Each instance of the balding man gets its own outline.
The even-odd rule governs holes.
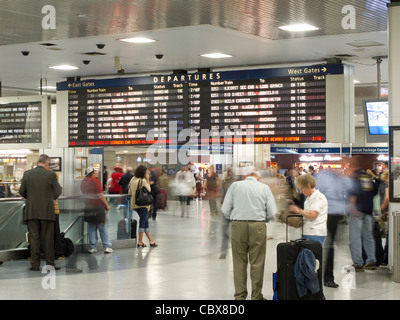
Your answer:
[[[272,192],[268,186],[258,181],[260,177],[258,173],[254,171],[246,176],[244,180],[233,183],[229,188],[223,202],[221,209],[226,219],[231,220],[231,238],[235,292],[234,296],[236,300],[245,300],[248,294],[247,289],[247,266],[250,262],[250,276],[252,283],[252,287],[251,300],[262,300],[263,296],[262,291],[265,259],[266,255],[266,222],[273,217],[277,212],[277,207]]]
[[[48,170],[50,159],[48,155],[43,154],[39,156],[36,168],[24,172],[20,188],[20,195],[26,199],[26,206],[24,212],[23,219],[27,224],[30,237],[31,253],[31,270],[40,271],[40,251],[41,243],[45,252],[47,265],[51,265],[58,269],[54,265],[54,233],[55,211],[54,202],[61,194],[62,188],[58,182],[56,174],[52,171]]]

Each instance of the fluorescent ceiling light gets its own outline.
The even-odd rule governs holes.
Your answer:
[[[37,89],[43,89],[52,90],[56,90],[56,87],[52,86],[45,86],[41,87],[37,87]]]
[[[319,28],[313,26],[308,24],[294,24],[292,25],[282,26],[278,28],[286,31],[295,32],[310,31],[319,30]]]
[[[216,59],[223,58],[230,58],[233,56],[231,55],[230,55],[222,53],[211,53],[209,54],[202,54],[201,56],[203,57]]]
[[[134,37],[132,38],[118,39],[121,41],[132,43],[149,43],[157,41],[149,38],[141,37]]]
[[[354,80],[354,84],[357,84],[361,82],[358,80]]]
[[[79,69],[78,67],[67,65],[59,65],[57,66],[53,66],[49,67],[50,69],[63,70],[75,70]]]
[[[18,149],[20,150],[16,149],[18,150],[0,150],[0,155],[4,155],[11,154],[15,155],[16,154],[32,154],[32,151],[29,149]]]

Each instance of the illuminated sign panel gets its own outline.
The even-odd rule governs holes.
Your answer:
[[[170,129],[173,122],[178,134],[183,129],[189,129],[191,140],[201,144],[205,142],[232,143],[238,142],[251,143],[275,143],[326,142],[326,136],[326,91],[326,75],[343,73],[343,65],[328,65],[322,66],[267,69],[156,76],[58,83],[57,90],[69,90],[69,146],[121,145],[149,145],[156,141],[167,143],[171,142]],[[204,138],[203,131],[210,131],[210,135]],[[151,130],[152,134],[149,139],[147,133]]]
[[[170,121],[178,121],[178,130],[182,129],[183,117],[183,84],[175,84],[171,85],[150,85],[74,90],[69,91],[69,146],[119,145],[151,144],[151,141],[146,141],[146,137],[149,130],[157,131],[154,135],[155,140],[167,139],[168,126]]]
[[[311,142],[316,141],[321,142],[325,141],[325,77],[316,80],[311,76],[302,77],[286,77],[275,79],[265,79],[226,81],[217,81],[197,83],[189,83],[189,127],[198,132],[202,129],[208,129],[220,131],[228,129],[225,135],[228,142],[232,141],[234,135],[245,135],[246,130],[254,130],[254,143],[287,142]]]
[[[2,103],[0,106],[0,144],[42,143],[42,101],[33,101],[31,102],[16,102]]]

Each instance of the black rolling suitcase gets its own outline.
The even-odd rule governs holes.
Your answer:
[[[275,288],[277,300],[324,300],[322,277],[322,247],[320,243],[304,239],[300,239],[293,241],[288,241],[288,228],[286,225],[286,242],[278,244],[277,249],[277,268],[275,284]],[[311,250],[316,258],[319,262],[318,276],[319,287],[319,291],[313,294],[308,290],[306,296],[300,297],[297,290],[296,280],[294,274],[294,270],[299,251],[305,248]],[[298,217],[300,215],[292,215]]]
[[[125,218],[125,219],[120,220],[117,225],[117,240],[126,239],[130,238],[129,237],[128,228],[128,219]]]
[[[137,236],[137,221],[136,219],[132,219],[128,220],[127,218],[120,220],[117,225],[117,240],[126,239],[130,239],[128,238],[135,239]],[[128,223],[130,223],[130,235],[129,232]]]

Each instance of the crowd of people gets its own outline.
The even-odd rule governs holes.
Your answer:
[[[220,216],[223,220],[224,231],[221,258],[225,258],[228,245],[227,231],[230,226],[233,231],[244,226],[239,221],[264,222],[271,219],[279,219],[279,215],[283,213],[303,215],[303,238],[319,242],[325,248],[324,283],[327,287],[338,288],[334,278],[334,247],[338,224],[348,219],[350,238],[349,245],[355,271],[374,270],[378,265],[387,264],[388,238],[384,249],[382,245],[382,229],[387,230],[388,188],[388,176],[387,163],[382,163],[382,171],[379,173],[370,169],[364,170],[361,157],[352,157],[348,167],[344,171],[321,167],[317,169],[311,166],[307,168],[297,167],[286,172],[285,176],[268,172],[246,172],[250,168],[242,168],[235,174],[229,165],[222,175],[215,174],[214,166],[210,165],[202,177],[189,166],[183,166],[172,179],[156,168],[151,168],[147,171],[149,175],[145,185],[154,197],[154,205],[145,207],[147,214],[140,213],[139,246],[143,244],[141,235],[149,233],[145,216],[156,219],[158,206],[157,195],[162,189],[164,208],[167,204],[167,197],[176,196],[179,201],[181,217],[188,217],[188,206],[192,199],[207,199],[211,216]],[[231,240],[234,262],[235,283],[243,283],[244,261],[248,261],[243,255],[247,252],[250,256],[255,254],[253,263],[258,264],[258,259],[263,260],[263,254],[258,251],[253,251],[238,247],[238,243],[243,243],[233,237],[236,233],[232,231]],[[260,298],[260,287],[251,295],[255,300]],[[243,298],[244,294],[242,288],[235,293],[236,298]],[[263,253],[264,243],[252,243]],[[377,210],[374,200],[379,193],[380,206]],[[260,278],[264,267],[259,265],[258,276],[252,275]],[[257,199],[257,193],[262,194],[269,197]],[[138,208],[133,205],[132,209],[142,212],[145,208]],[[130,189],[136,189],[137,180],[130,180],[135,182]],[[127,180],[132,179],[131,169],[128,169],[126,174],[131,174]],[[378,211],[383,213],[378,218],[374,215]],[[150,233],[148,237],[152,246],[153,241]],[[264,183],[253,185],[254,180]],[[231,188],[232,183],[242,182]],[[259,211],[260,216],[253,217]],[[239,240],[243,231],[239,231]]]
[[[151,234],[148,219],[157,219],[157,208],[166,209],[168,199],[175,197],[179,200],[181,217],[189,216],[188,206],[193,199],[208,199],[210,216],[218,216],[224,221],[224,233],[220,259],[226,258],[229,225],[232,251],[235,294],[235,299],[245,299],[247,295],[247,264],[251,265],[252,299],[263,299],[262,290],[267,236],[265,222],[272,220],[279,221],[281,214],[294,214],[302,216],[302,238],[318,242],[324,247],[324,285],[337,289],[334,277],[334,247],[338,226],[341,221],[348,220],[350,237],[349,248],[355,271],[374,270],[380,265],[387,264],[388,240],[387,234],[388,188],[388,174],[387,163],[381,163],[381,172],[365,169],[360,156],[350,158],[349,166],[340,171],[321,167],[316,170],[312,167],[307,170],[297,167],[289,171],[284,176],[270,172],[260,172],[251,167],[240,168],[236,173],[229,165],[223,174],[218,175],[212,165],[201,175],[189,166],[182,166],[173,178],[158,168],[140,165],[134,171],[130,166],[124,171],[117,166],[109,178],[107,171],[103,172],[105,183],[102,187],[98,178],[98,172],[92,167],[87,168],[80,188],[85,198],[84,220],[88,223],[89,253],[97,252],[98,231],[106,254],[113,252],[108,234],[108,222],[107,213],[111,208],[103,193],[131,195],[130,207],[124,211],[124,218],[131,217],[132,209],[139,214],[139,233],[137,247],[142,248],[148,246],[143,240],[146,235],[150,248],[158,246]],[[38,270],[40,262],[40,248],[44,249],[47,263],[54,266],[54,235],[57,231],[58,222],[55,216],[58,195],[62,194],[57,175],[48,168],[49,156],[40,155],[37,168],[25,172],[18,193],[27,200],[24,218],[29,230],[31,246],[31,270]],[[152,195],[152,202],[142,205],[136,204],[137,190],[143,189]],[[381,244],[386,235],[385,249]],[[380,200],[378,208],[376,198],[377,194]]]

